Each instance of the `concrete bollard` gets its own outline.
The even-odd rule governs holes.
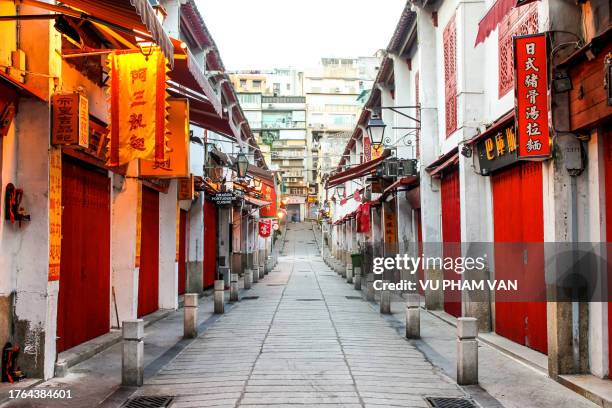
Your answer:
[[[127,386],[140,386],[143,384],[144,368],[144,320],[140,319],[123,321],[122,330],[123,341],[122,362],[122,385]]]
[[[345,274],[346,276],[346,280],[349,284],[353,282],[353,268],[351,263],[347,264]]]
[[[239,297],[238,284],[237,278],[232,275],[230,286],[230,302],[237,302],[239,301]]]
[[[478,343],[476,339],[478,332],[477,318],[469,317],[460,317],[457,322],[457,385],[471,385],[478,384]]]
[[[373,283],[374,281],[374,277],[372,273],[368,273],[366,277],[366,300],[369,301],[374,301],[375,299],[375,292]]]
[[[361,267],[355,267],[354,272],[353,281],[355,291],[356,290],[361,290]]]
[[[420,338],[420,295],[416,293],[415,294],[411,293],[412,294],[408,294],[406,306],[406,338],[412,339],[416,339]]]
[[[388,289],[384,289],[380,291],[380,313],[383,314],[391,314],[391,293]],[[383,288],[387,286],[386,285],[390,282],[387,280],[383,280],[382,283]]]
[[[253,283],[257,283],[259,280],[259,270],[258,265],[253,265],[252,272],[252,281]]]
[[[244,289],[251,289],[252,283],[252,275],[253,273],[251,269],[246,269],[244,273]]]
[[[197,323],[198,301],[198,294],[190,293],[184,295],[184,303],[183,307],[184,313],[184,338],[193,338],[197,337]]]
[[[225,302],[224,293],[224,280],[215,280],[214,285],[214,314],[224,314],[224,306]]]

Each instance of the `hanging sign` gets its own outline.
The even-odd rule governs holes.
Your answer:
[[[232,192],[220,192],[215,194],[214,194],[210,197],[213,202],[217,205],[221,206],[222,205],[227,205],[232,204],[232,202],[236,199],[236,195]]]
[[[514,37],[516,120],[518,147],[518,157],[522,159],[541,159],[550,157],[551,151],[550,133],[548,122],[549,113],[548,102],[548,41],[546,33]]]
[[[166,135],[167,141],[165,159],[163,162],[159,163],[155,161],[143,160],[139,161],[141,177],[174,178],[189,177],[190,173],[189,162],[189,104],[187,99],[171,98],[168,102],[169,109]]]
[[[271,203],[270,205],[260,208],[259,213],[261,218],[272,218],[277,216],[276,196],[276,192],[274,186],[266,183],[262,181],[262,187],[261,192],[263,200]]]
[[[166,117],[167,113],[166,90],[167,69],[165,58],[158,47],[153,47],[146,57],[138,50],[127,50],[115,51],[109,55],[110,83],[110,151],[109,166],[117,166],[125,164],[135,159],[151,160],[162,166],[166,160]]]
[[[380,157],[381,157],[382,154],[384,150],[384,145],[380,143],[376,144],[372,144],[371,147],[371,160],[374,160]]]
[[[518,159],[518,153],[516,135],[514,129],[514,122],[512,124],[496,133],[477,142],[476,147],[478,155],[480,171],[482,175],[488,175],[493,171],[497,170],[516,162]]]
[[[183,178],[178,179],[177,200],[188,200],[190,201],[194,199],[195,191],[195,183],[194,178],[192,175],[191,177]]]
[[[258,225],[259,233],[260,237],[264,238],[268,238],[270,236],[272,227],[271,226],[271,222],[270,218],[265,220],[260,220]]]
[[[89,147],[89,118],[88,99],[83,95],[76,93],[68,93],[64,94],[54,94],[52,97],[52,145],[67,145],[85,148]]]
[[[61,227],[62,215],[62,168],[61,149],[51,148],[49,156],[50,165],[49,168],[49,260],[48,281],[54,281],[59,280],[60,276],[61,246],[62,232]]]
[[[364,134],[363,139],[363,150],[364,162],[367,162],[372,160],[372,145],[369,136],[368,136]]]

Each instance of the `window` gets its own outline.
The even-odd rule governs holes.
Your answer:
[[[280,83],[274,83],[273,86],[273,91],[274,95],[278,95],[280,92]]]
[[[448,137],[457,129],[457,84],[456,61],[456,34],[455,17],[454,15],[447,24],[443,32],[444,56],[444,70],[445,92],[445,123],[446,137]]]
[[[291,86],[288,82],[286,85],[286,90],[289,91],[291,90]]]
[[[262,82],[261,80],[253,80],[252,82],[253,88],[261,88]]]
[[[245,87],[247,86],[247,82],[246,79],[240,79],[240,87]]]

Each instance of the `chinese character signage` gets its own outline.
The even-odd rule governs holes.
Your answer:
[[[368,135],[364,134],[363,139],[363,150],[364,162],[367,162],[372,160],[372,156],[371,143],[370,139]]]
[[[543,34],[514,37],[515,69],[515,88],[517,137],[519,148],[517,157],[526,159],[543,158],[549,157],[551,153],[550,133],[548,123],[548,49],[547,36]]]
[[[88,101],[86,97],[77,93],[70,93],[66,94],[54,94],[52,97],[52,145],[67,145],[87,148],[89,144],[89,118]]]
[[[260,237],[264,238],[268,238],[271,234],[272,224],[270,219],[265,219],[267,220],[260,220],[258,225],[259,227],[259,233]]]
[[[154,161],[140,160],[140,176],[146,177],[169,178],[180,178],[189,177],[190,173],[189,164],[189,110],[188,99],[168,99],[169,110],[168,113],[168,121],[166,134],[167,138],[165,161],[158,163]]]
[[[146,57],[138,50],[125,50],[112,52],[109,57],[110,79],[110,151],[109,166],[116,166],[125,164],[135,159],[151,160],[162,166],[166,161],[166,118],[167,114],[166,89],[166,82],[167,70],[165,58],[158,48],[153,48],[150,55]]]
[[[260,208],[259,212],[261,218],[272,218],[277,217],[277,210],[276,201],[277,201],[275,189],[273,185],[270,185],[265,182],[262,182],[262,186],[261,193],[263,200],[271,203],[270,205]]]
[[[374,160],[380,157],[381,157],[382,154],[384,150],[384,148],[383,144],[379,143],[377,144],[372,144],[371,147],[371,156],[370,154],[371,160]]]
[[[178,179],[177,198],[179,200],[188,200],[190,201],[194,199],[195,191],[195,181],[193,176]]]
[[[476,146],[478,153],[480,171],[482,175],[487,175],[494,171],[516,162],[518,159],[518,148],[516,136],[514,128],[514,122],[505,128],[500,129],[497,133],[491,135],[477,142]]]
[[[59,280],[60,274],[61,246],[62,233],[61,229],[62,211],[62,170],[61,149],[51,149],[49,157],[50,162],[49,173],[49,260],[48,281],[54,281]]]

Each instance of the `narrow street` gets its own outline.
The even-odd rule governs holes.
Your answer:
[[[145,379],[145,386],[138,391],[138,395],[177,395],[173,407],[232,406],[276,406],[299,405],[303,407],[320,405],[349,407],[390,406],[427,407],[422,396],[462,396],[462,391],[427,361],[419,351],[404,339],[356,292],[325,265],[318,252],[310,223],[304,224],[289,224],[284,254],[279,263],[278,269],[253,288],[240,303],[222,317],[153,378]]]

